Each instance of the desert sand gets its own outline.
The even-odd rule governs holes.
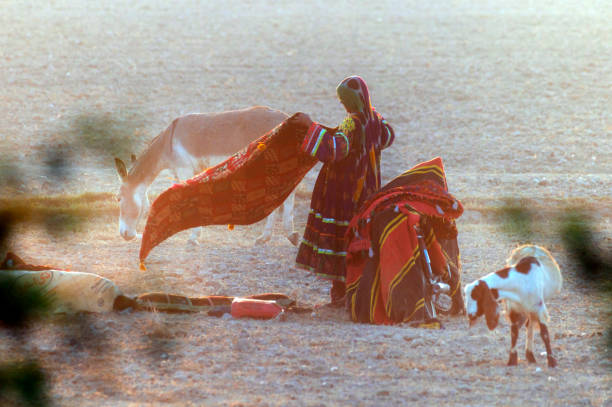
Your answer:
[[[1,193],[19,195],[76,196],[90,191],[106,209],[66,234],[54,235],[30,224],[18,227],[9,247],[29,262],[96,273],[114,280],[128,296],[156,290],[194,296],[214,294],[238,296],[266,292],[285,292],[307,306],[327,302],[329,284],[293,266],[297,249],[279,231],[265,247],[253,244],[264,225],[207,227],[200,246],[188,245],[188,231],[175,235],[151,252],[145,272],[138,270],[139,241],[124,241],[118,234],[116,194],[120,185],[112,160],[114,154],[142,153],[149,141],[179,115],[265,105],[291,113],[302,111],[324,124],[335,126],[345,115],[334,88],[346,75],[360,74],[370,87],[373,103],[395,129],[398,139],[382,156],[385,182],[417,163],[440,155],[444,160],[450,190],[467,208],[458,222],[464,284],[501,267],[511,250],[526,238],[503,230],[496,213],[511,198],[536,214],[532,241],[550,249],[560,263],[566,283],[562,293],[548,304],[553,349],[560,366],[546,368],[543,343],[536,335],[536,364],[528,364],[520,351],[518,367],[506,367],[510,336],[507,322],[491,333],[483,323],[469,329],[465,317],[444,318],[442,330],[353,324],[342,311],[326,310],[269,321],[131,312],[53,318],[33,324],[26,342],[18,344],[7,332],[0,331],[0,363],[29,356],[38,359],[48,375],[51,400],[57,406],[611,406],[611,361],[605,357],[604,332],[611,305],[576,279],[576,265],[563,249],[556,221],[565,208],[577,205],[591,215],[599,241],[610,247],[612,231],[612,136],[611,83],[612,5],[606,1],[412,1],[352,2],[146,0],[91,2],[81,0],[44,2],[4,0],[0,6],[0,159],[21,176]],[[85,150],[76,142],[83,117],[108,126],[112,140]],[[296,230],[303,231],[318,165],[296,189]],[[152,197],[172,184],[163,172],[152,187]],[[70,165],[60,174],[48,171],[49,156]]]

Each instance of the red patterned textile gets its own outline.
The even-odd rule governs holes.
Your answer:
[[[419,164],[393,180],[365,203],[357,216],[352,219],[347,234],[347,307],[353,321],[380,324],[390,324],[404,322],[425,322],[429,319],[424,306],[424,284],[421,255],[414,226],[419,225],[423,232],[431,261],[432,270],[451,286],[451,295],[453,302],[452,314],[463,309],[460,286],[460,272],[459,251],[456,243],[457,231],[454,221],[463,213],[462,205],[448,192],[442,160],[438,158]],[[447,263],[454,270],[453,277],[449,278],[446,267]]]
[[[282,203],[317,161],[302,151],[300,147],[308,128],[296,126],[290,118],[223,162],[182,183],[176,184],[161,194],[152,204],[143,235],[140,251],[140,262],[144,261],[152,249],[169,237],[183,230],[199,226],[227,224],[245,225],[254,223],[264,218]]]

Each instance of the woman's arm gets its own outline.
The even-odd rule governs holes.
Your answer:
[[[380,145],[381,146],[381,150],[386,148],[390,146],[394,141],[395,137],[394,130],[382,116],[380,113],[376,112],[376,114],[380,121],[382,126]]]
[[[350,142],[349,135],[340,128],[329,130],[316,122],[312,122],[302,144],[302,150],[321,161],[326,162],[342,160],[349,154],[350,148]]]

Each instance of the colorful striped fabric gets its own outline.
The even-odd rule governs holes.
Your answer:
[[[422,259],[414,226],[419,225],[425,235],[425,240],[434,273],[442,276],[442,280],[451,286],[452,306],[450,313],[459,313],[463,308],[460,285],[460,274],[461,270],[456,228],[454,220],[462,214],[463,209],[460,203],[448,192],[442,160],[439,157],[414,167],[391,181],[363,205],[359,213],[352,220],[347,233],[347,306],[353,321],[380,324],[389,324],[405,322],[426,323],[431,316],[427,314],[424,304],[424,277]],[[451,268],[452,274],[448,275],[446,264]]]

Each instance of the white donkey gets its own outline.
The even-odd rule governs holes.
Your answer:
[[[129,172],[121,159],[115,157],[115,164],[122,182],[117,198],[120,205],[119,232],[124,239],[131,240],[137,235],[136,228],[139,220],[147,214],[150,206],[147,194],[148,188],[162,170],[169,169],[178,180],[190,178],[209,166],[208,159],[213,156],[228,156],[238,151],[288,118],[286,113],[263,106],[255,106],[246,109],[212,113],[190,114],[176,118],[166,129],[153,139],[146,151],[137,159],[132,155],[133,164]],[[299,235],[293,228],[294,193],[291,193],[283,204],[283,228],[287,237],[295,246],[298,242]],[[279,208],[268,216],[263,233],[256,240],[257,244],[266,243],[270,238]],[[197,228],[192,231],[190,242],[197,243],[197,230],[202,228]]]

